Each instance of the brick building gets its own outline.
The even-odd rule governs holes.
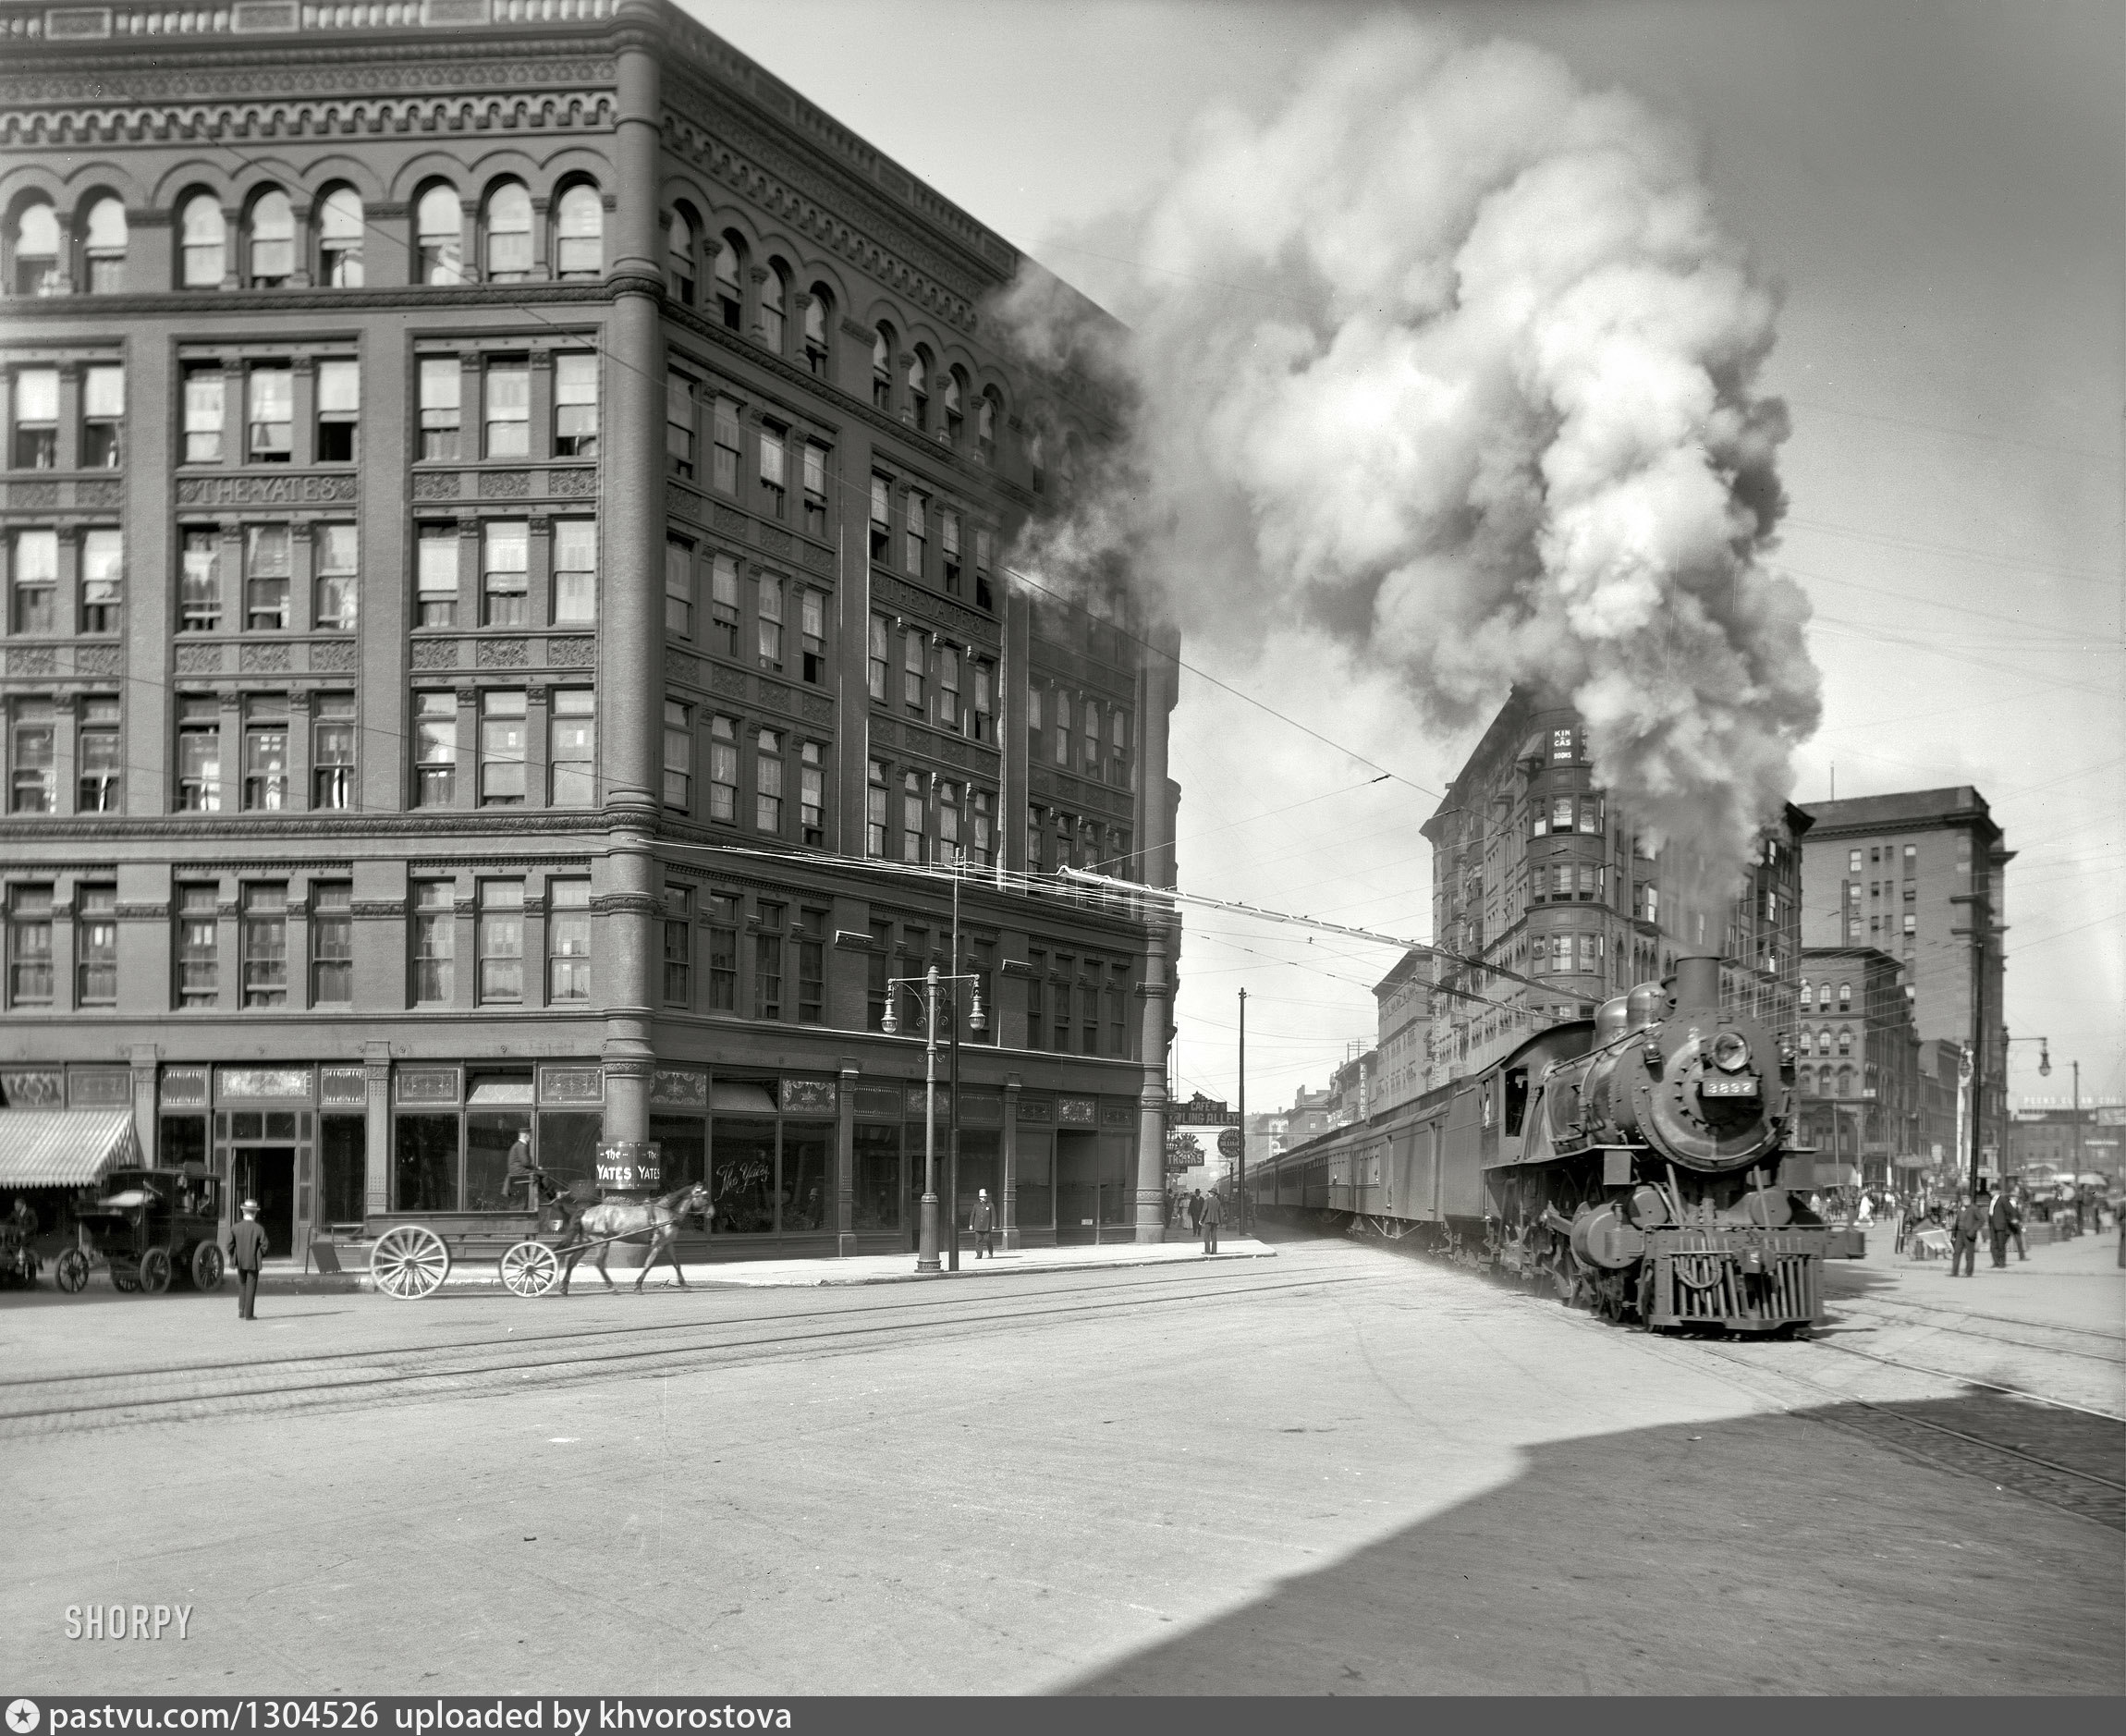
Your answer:
[[[962,1000],[961,1186],[1002,1194],[1008,1239],[1156,1234],[1169,996],[1164,931],[1118,901],[1013,889],[1020,873],[1108,862],[1170,884],[1174,791],[1165,766],[1176,653],[1118,590],[1068,607],[1005,574],[1016,531],[1070,487],[1078,451],[1106,425],[1083,387],[1017,367],[977,318],[978,304],[1026,265],[1015,249],[675,8],[654,0],[429,0],[323,7],[270,0],[204,11],[126,0],[104,8],[0,6],[0,422],[5,422],[0,654],[7,799],[0,837],[6,945],[0,1090],[13,1105],[128,1106],[152,1155],[210,1161],[263,1199],[276,1246],[300,1248],[315,1228],[491,1212],[519,1131],[558,1175],[589,1173],[599,1142],[657,1142],[666,1184],[706,1178],[719,1203],[712,1254],[905,1246],[922,1188],[921,1045],[882,1033],[891,979],[938,965],[980,976],[986,1030]],[[965,858],[957,954],[946,889],[898,869]]]
[[[1423,1092],[1431,1019],[1431,965],[1425,954],[1407,953],[1374,988],[1377,1011],[1377,1113],[1415,1099]]]
[[[1799,996],[1796,1083],[1803,1141],[1817,1147],[1824,1161],[1852,1165],[1868,1183],[1887,1185],[1899,1178],[1898,1159],[1923,1155],[1920,1048],[1896,958],[1865,946],[1803,948]]]
[[[1652,849],[1594,781],[1583,727],[1575,713],[1516,691],[1497,715],[1423,830],[1433,845],[1434,935],[1441,950],[1532,978],[1539,986],[1436,959],[1425,1090],[1485,1067],[1546,1023],[1592,1015],[1601,1000],[1668,973],[1679,950],[1712,950],[1723,957],[1722,991],[1729,1004],[1763,1019],[1783,1036],[1795,1031],[1801,940],[1801,841],[1809,818],[1790,804],[1780,823],[1766,831],[1736,897],[1692,901],[1682,864]]]

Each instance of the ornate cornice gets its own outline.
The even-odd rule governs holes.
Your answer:
[[[474,95],[350,97],[334,95],[300,100],[268,98],[247,102],[182,102],[161,105],[30,108],[0,97],[0,148],[53,151],[148,142],[172,144],[200,141],[219,145],[299,138],[573,132],[609,133],[617,120],[617,105],[610,92],[589,91],[547,93],[518,92]]]
[[[187,309],[199,312],[337,312],[344,313],[458,307],[489,307],[516,310],[554,303],[602,303],[611,299],[605,282],[406,287],[386,288],[170,291],[112,295],[7,298],[5,304],[9,319],[57,321],[70,317],[109,323],[130,318],[179,315]]]

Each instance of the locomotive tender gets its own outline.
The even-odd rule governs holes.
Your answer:
[[[1341,1128],[1281,1154],[1250,1173],[1257,1208],[1287,1216],[1326,1215],[1396,1241],[1412,1235],[1464,1262],[1515,1275],[1616,1322],[1636,1321],[1653,1329],[1722,1328],[1734,1332],[1807,1334],[1822,1319],[1822,1261],[1859,1253],[1857,1233],[1828,1229],[1794,1196],[1817,1181],[1813,1153],[1794,1143],[1793,1057],[1759,1021],[1721,1010],[1717,958],[1682,956],[1670,977],[1604,1002],[1594,1017],[1544,1030],[1492,1065],[1362,1124]]]

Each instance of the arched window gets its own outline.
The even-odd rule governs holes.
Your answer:
[[[996,458],[996,430],[1002,420],[1001,403],[994,386],[985,389],[977,405],[976,413],[977,424],[976,433],[979,454],[984,463],[994,466]]]
[[[261,193],[250,207],[248,229],[249,259],[247,279],[251,287],[276,287],[285,285],[295,271],[295,227],[292,209],[287,195],[276,189]]]
[[[1810,982],[1804,978],[1800,984],[1800,1009],[1804,1012],[1812,1010],[1814,1007],[1813,989]]]
[[[908,408],[913,425],[918,432],[929,432],[929,385],[932,363],[928,351],[919,345],[908,368],[907,380],[909,397]]]
[[[58,292],[58,225],[53,205],[41,202],[25,205],[18,216],[14,242],[14,292],[22,296],[47,296]]]
[[[362,242],[363,218],[361,200],[353,189],[343,186],[329,191],[318,208],[319,283],[325,287],[358,287],[363,285]]]
[[[1822,1027],[1817,1033],[1817,1051],[1820,1056],[1828,1057],[1831,1053],[1832,1035],[1829,1027]]]
[[[219,288],[225,277],[226,229],[223,211],[214,195],[201,192],[185,202],[180,216],[182,286],[189,288]]]
[[[1840,1057],[1849,1056],[1852,1053],[1853,1034],[1851,1026],[1840,1026],[1838,1034],[1838,1052]]]
[[[824,284],[813,283],[809,292],[802,316],[803,359],[808,371],[815,377],[825,378],[828,367],[828,336],[832,307],[832,297]]]
[[[743,327],[742,250],[736,238],[727,233],[720,240],[715,269],[715,281],[718,313],[722,323],[729,330],[741,331]]]
[[[87,212],[83,247],[86,287],[90,293],[116,293],[124,287],[124,269],[128,236],[125,207],[118,198],[106,196],[94,202]]]
[[[447,183],[430,187],[418,201],[416,221],[417,281],[433,287],[462,283],[462,208],[456,189]]]
[[[1842,1067],[1837,1072],[1837,1094],[1840,1097],[1849,1097],[1853,1094],[1854,1078],[1852,1070],[1849,1067]]]
[[[1796,1088],[1799,1094],[1805,1095],[1812,1094],[1814,1090],[1814,1075],[1812,1070],[1804,1067],[1797,1070],[1796,1080]]]
[[[882,324],[876,330],[873,350],[872,397],[874,409],[890,413],[892,391],[892,361],[894,336],[891,326]]]
[[[779,262],[771,262],[767,276],[762,286],[760,312],[763,342],[770,350],[779,355],[785,351],[788,280],[786,271]]]
[[[944,433],[947,444],[957,447],[962,436],[964,419],[964,383],[960,372],[956,368],[947,372],[943,385]]]
[[[673,210],[667,233],[667,289],[672,299],[685,306],[694,306],[696,294],[695,236],[694,226],[683,211]]]
[[[521,183],[511,181],[501,184],[491,192],[487,202],[483,273],[486,282],[519,282],[528,278],[532,264],[532,208],[529,193]]]
[[[562,193],[557,211],[556,271],[562,279],[593,279],[604,274],[603,202],[597,188],[579,181]]]

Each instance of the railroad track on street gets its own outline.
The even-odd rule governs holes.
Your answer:
[[[1867,1296],[1827,1298],[1835,1311],[1850,1314],[1875,1314],[1889,1323],[1924,1326],[1931,1323],[1924,1320],[1897,1320],[1897,1314],[1883,1315],[1882,1311],[1939,1317],[1945,1330],[1950,1321],[1968,1337],[2027,1350],[2103,1363],[2126,1369],[2126,1340],[2119,1334],[1980,1314],[1902,1300]],[[1987,1326],[2006,1326],[2030,1337],[1986,1329]],[[2062,1337],[2075,1341],[2069,1343],[2058,1342]],[[2092,1347],[2109,1346],[2108,1351]]]
[[[701,1316],[424,1344],[401,1344],[295,1356],[30,1376],[0,1383],[0,1439],[244,1414],[272,1414],[515,1390],[533,1380],[548,1387],[613,1377],[754,1364],[782,1358],[889,1347],[893,1342],[1045,1321],[1382,1281],[1377,1274],[1300,1277],[1270,1283],[1238,1281],[1239,1274],[1196,1272],[1184,1277],[1131,1279],[1098,1287],[959,1292],[897,1302],[709,1319]]]

